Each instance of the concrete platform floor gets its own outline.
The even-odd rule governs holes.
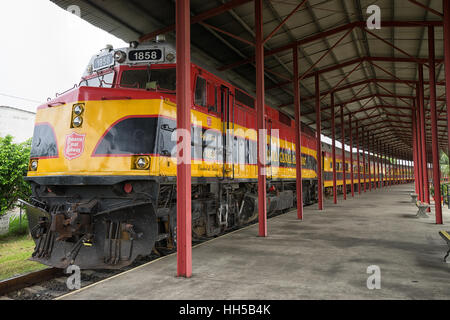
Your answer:
[[[414,185],[402,185],[366,193],[344,202],[340,199],[336,207],[327,199],[325,212],[317,212],[317,206],[306,207],[304,221],[296,220],[296,211],[268,220],[268,238],[257,237],[257,224],[193,248],[193,278],[176,278],[176,255],[169,256],[62,297],[64,299],[450,299],[450,265],[442,262],[447,247],[437,232],[442,229],[450,230],[450,226],[436,226],[432,215],[427,219],[415,219],[416,207],[410,203],[410,193]],[[368,290],[366,284],[368,276],[367,268],[372,265],[380,266],[381,273],[381,290]],[[450,211],[444,208],[444,221],[450,222]]]

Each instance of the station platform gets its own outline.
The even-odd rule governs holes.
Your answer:
[[[435,225],[434,208],[428,218],[415,219],[417,208],[409,199],[414,186],[410,184],[393,186],[366,193],[344,201],[340,196],[338,205],[333,205],[330,198],[325,201],[325,211],[319,212],[316,206],[305,207],[304,221],[297,221],[295,211],[268,220],[268,238],[257,237],[257,224],[202,244],[193,248],[193,275],[191,279],[176,278],[176,254],[170,255],[60,297],[67,300],[120,299],[213,299],[403,299],[450,299],[450,265],[442,261],[448,247],[437,232],[450,227]],[[381,290],[371,290],[367,289],[367,268],[373,265],[379,266],[381,273]],[[450,210],[443,208],[444,221],[450,221]]]

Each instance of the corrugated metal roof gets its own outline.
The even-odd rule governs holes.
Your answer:
[[[307,39],[321,32],[328,31],[347,24],[367,19],[366,7],[375,4],[381,8],[382,21],[441,21],[440,17],[406,0],[308,0],[266,44],[266,51],[285,47],[295,42]],[[335,97],[337,105],[354,98],[368,96],[377,96],[345,104],[345,114],[380,105],[408,106],[412,99],[387,97],[392,95],[415,96],[415,83],[418,79],[418,69],[416,63],[404,62],[378,61],[372,62],[365,60],[360,65],[352,64],[320,75],[320,92],[326,92],[337,86],[344,87],[360,81],[371,79],[383,79],[388,81],[369,83],[365,89],[363,85],[337,91]],[[175,2],[164,0],[125,0],[51,0],[64,9],[72,5],[79,5],[82,19],[126,41],[136,40],[140,37],[175,23]],[[427,27],[419,25],[411,27],[385,27],[372,33],[390,42],[399,49],[393,48],[374,36],[355,28],[325,57],[310,72],[318,71],[359,58],[372,57],[395,58],[407,58],[411,56],[424,59],[428,59]],[[205,57],[217,68],[254,57],[254,50],[252,46],[200,24],[193,24],[192,29],[192,55]],[[283,83],[292,76],[293,63],[291,50],[280,50],[265,58],[266,78],[266,98],[269,103],[293,115],[293,103],[292,85]],[[410,121],[411,111],[381,108],[355,114],[354,119],[359,119],[361,127],[370,127],[372,133],[384,132],[398,139],[400,149],[410,151],[410,133],[400,131],[398,121]],[[248,40],[254,41],[254,11],[253,2],[248,2],[204,21],[209,24]],[[300,73],[304,73],[345,34],[345,30],[332,35],[299,45]],[[264,0],[264,33],[268,34],[299,4],[300,0]],[[301,80],[302,110],[302,121],[315,128],[314,95],[315,88],[314,77],[307,77]],[[228,69],[228,78],[250,91],[254,90],[255,69],[251,62]],[[223,0],[217,1],[191,0],[192,16],[227,3]],[[322,99],[322,107],[327,110],[322,112],[324,134],[330,136],[330,120],[329,114],[330,94]],[[436,44],[436,59],[443,59],[443,30],[438,26],[435,30]],[[441,114],[440,143],[446,147],[446,112]],[[422,4],[442,12],[442,0],[425,0]],[[439,63],[436,70],[437,81],[444,81],[444,63]],[[437,97],[445,97],[445,86],[437,86]],[[445,101],[439,101],[438,110],[445,110]],[[389,80],[412,80],[409,85]],[[346,80],[341,81],[352,69],[356,69]],[[425,80],[428,81],[428,69],[424,68]],[[376,113],[380,118],[365,119]],[[429,95],[426,84],[425,95]],[[338,115],[336,125],[340,121]]]

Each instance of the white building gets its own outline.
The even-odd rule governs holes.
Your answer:
[[[18,143],[23,142],[32,137],[34,128],[35,113],[30,111],[24,110],[17,108],[5,106],[0,106],[0,137],[4,137],[8,134],[14,136],[14,142]]]

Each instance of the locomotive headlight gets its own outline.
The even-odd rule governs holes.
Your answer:
[[[30,163],[30,170],[33,171],[37,171],[38,165],[38,160],[31,160]]]
[[[73,113],[78,116],[82,114],[84,110],[83,105],[79,104],[78,104],[76,105],[75,105],[73,109]]]
[[[75,127],[79,127],[81,126],[83,121],[82,117],[78,116],[74,118],[72,122],[74,128]]]
[[[119,50],[114,53],[114,59],[116,62],[123,63],[126,59],[126,53],[122,51]]]
[[[77,103],[72,106],[71,123],[71,127],[73,128],[77,128],[82,126],[83,120],[82,114],[84,113],[85,107],[84,103]]]
[[[144,170],[148,169],[150,165],[150,161],[149,157],[145,156],[146,157],[138,157],[135,162],[136,169]]]

